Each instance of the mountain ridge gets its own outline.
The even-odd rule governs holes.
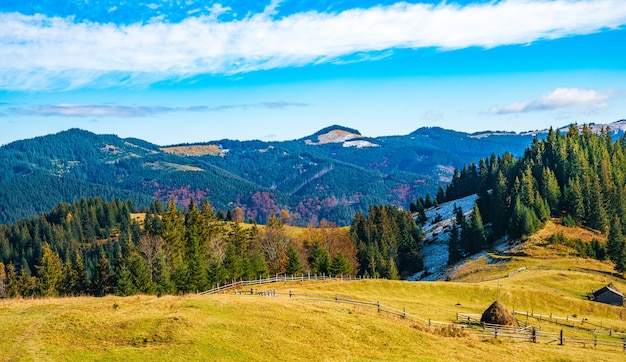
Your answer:
[[[126,192],[164,200],[175,197],[181,206],[187,205],[191,199],[208,199],[217,208],[225,211],[241,206],[247,219],[263,223],[273,214],[285,210],[292,214],[295,223],[304,225],[326,219],[343,225],[349,223],[356,210],[366,210],[371,204],[391,204],[406,207],[419,196],[436,192],[437,188],[451,180],[455,169],[493,154],[508,152],[519,157],[535,136],[519,134],[504,134],[476,137],[471,134],[435,127],[423,127],[405,136],[366,137],[355,129],[334,125],[320,130],[313,135],[290,141],[241,141],[224,139],[184,145],[186,150],[173,152],[170,146],[161,146],[136,138],[123,138],[109,134],[101,135],[75,128],[49,135],[16,141],[0,147],[0,224],[46,211],[45,208],[20,206],[20,200],[13,196],[20,194],[18,180],[29,175],[43,175],[66,178],[119,191],[119,197],[126,197]],[[73,183],[44,204],[72,201],[92,188]],[[330,134],[339,137],[323,143],[318,140]],[[201,145],[208,146],[201,152],[186,152]],[[41,193],[32,198],[42,200],[53,196]],[[318,144],[306,144],[315,136]]]

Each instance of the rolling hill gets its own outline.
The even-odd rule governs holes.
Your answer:
[[[291,213],[296,223],[301,224],[327,219],[340,224],[348,224],[357,210],[365,210],[372,204],[393,204],[405,207],[418,196],[435,192],[438,186],[449,181],[455,168],[493,153],[511,152],[518,156],[532,140],[531,135],[500,134],[479,136],[437,128],[422,128],[408,135],[371,138],[361,135],[359,131],[339,126],[332,126],[301,139],[279,142],[222,140],[190,145],[159,146],[136,138],[123,139],[113,135],[99,135],[73,128],[56,134],[11,143],[0,147],[0,223],[7,223],[44,212],[61,201],[70,202],[82,196],[101,196],[105,198],[129,198],[138,206],[145,206],[151,198],[168,199],[175,196],[181,205],[186,205],[191,198],[208,199],[217,209],[228,210],[238,206],[244,209],[246,217],[264,223],[271,213],[285,209]]]

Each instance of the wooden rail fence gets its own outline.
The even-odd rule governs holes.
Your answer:
[[[521,326],[512,327],[492,324],[480,323],[481,314],[456,313],[457,323],[436,321],[418,316],[407,312],[405,308],[400,309],[384,305],[378,301],[374,302],[342,297],[338,295],[332,296],[305,294],[297,294],[290,290],[286,292],[278,292],[274,289],[268,290],[261,290],[247,287],[271,283],[293,281],[318,280],[356,280],[351,277],[341,277],[301,275],[300,277],[278,276],[249,281],[239,281],[214,288],[198,294],[206,295],[224,293],[228,290],[234,289],[234,295],[251,295],[271,297],[283,296],[305,300],[341,303],[376,309],[380,313],[392,315],[408,320],[426,328],[440,328],[445,327],[460,328],[474,335],[484,338],[505,338],[536,343],[556,343],[560,345],[573,344],[585,346],[619,348],[626,353],[626,334],[622,333],[610,332],[608,336],[600,336],[596,333],[591,338],[584,338],[565,335],[563,329],[558,332],[545,332],[538,328],[520,321]],[[515,315],[522,315],[542,321],[559,320],[561,325],[572,326],[564,322],[585,324],[596,326],[585,319],[564,318],[533,313],[514,311]],[[585,330],[590,332],[601,332],[601,330]]]

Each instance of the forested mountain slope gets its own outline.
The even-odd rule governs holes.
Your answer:
[[[406,207],[419,196],[434,192],[452,179],[454,169],[492,153],[501,154],[507,151],[520,157],[525,147],[531,143],[533,136],[493,132],[469,134],[436,128],[422,128],[408,135],[371,138],[363,136],[356,130],[338,126],[332,126],[302,139],[280,142],[220,140],[198,144],[161,147],[138,139],[123,139],[113,135],[99,135],[76,129],[16,142],[0,147],[0,224],[44,212],[59,202],[70,202],[82,196],[131,198],[138,206],[149,204],[149,199],[160,198],[163,202],[174,196],[181,206],[187,206],[190,199],[207,199],[218,209],[226,211],[240,206],[246,218],[265,224],[272,212],[288,211],[294,223],[304,225],[327,219],[346,226],[358,210],[365,211],[373,204],[391,204]],[[40,200],[32,204],[29,200]]]
[[[468,224],[460,214],[457,221],[461,228],[460,235],[450,236],[450,258],[452,262],[487,247],[490,241],[506,236],[513,240],[530,235],[542,227],[550,217],[561,218],[564,225],[578,225],[596,230],[607,236],[607,242],[576,246],[587,256],[602,258],[609,257],[615,264],[615,269],[620,272],[626,271],[626,243],[624,237],[626,230],[626,175],[626,137],[615,138],[615,134],[607,128],[601,128],[597,134],[591,126],[580,127],[573,125],[565,132],[550,130],[542,141],[536,138],[520,158],[516,160],[509,154],[480,160],[478,164],[470,163],[454,176],[452,182],[437,197],[447,202],[467,195],[478,194],[477,204],[480,218],[472,217]],[[554,242],[575,244],[578,242],[565,240],[557,235]],[[483,223],[491,225],[489,232],[482,231]],[[416,209],[424,208],[419,201]]]

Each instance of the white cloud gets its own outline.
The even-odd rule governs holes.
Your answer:
[[[281,109],[291,107],[301,107],[308,106],[308,104],[282,101],[265,102],[246,104],[232,104],[209,106],[203,105],[199,106],[181,107],[151,106],[129,106],[108,104],[100,105],[95,105],[91,104],[85,105],[69,104],[47,105],[42,105],[32,108],[10,108],[11,113],[16,115],[31,116],[53,116],[76,117],[145,117],[159,114],[175,112],[214,112],[225,111],[233,109]]]
[[[178,79],[199,74],[228,74],[333,61],[358,53],[381,52],[391,49],[433,47],[446,50],[476,46],[487,48],[510,44],[526,44],[538,40],[585,34],[626,25],[626,2],[622,0],[504,0],[463,6],[444,2],[438,5],[398,3],[390,6],[379,6],[367,9],[353,9],[337,13],[306,12],[275,19],[271,17],[279,3],[275,0],[260,14],[254,14],[242,20],[221,23],[215,15],[188,18],[179,23],[167,23],[156,20],[145,24],[120,25],[85,22],[77,23],[71,18],[47,17],[43,15],[28,16],[16,13],[0,13],[0,89],[18,90],[51,89],[71,89],[87,85],[108,86],[112,84],[145,85],[165,79]],[[215,7],[217,15],[228,8]]]
[[[566,108],[575,108],[580,112],[589,112],[601,109],[606,108],[610,99],[617,97],[619,93],[615,91],[600,92],[592,89],[568,88],[557,88],[551,92],[543,95],[536,99],[526,100],[517,102],[501,107],[494,106],[489,111],[489,113],[497,115],[505,114],[552,110]]]
[[[434,122],[442,120],[444,117],[442,113],[436,113],[430,110],[428,111],[422,115],[422,120],[428,121],[430,122]]]

